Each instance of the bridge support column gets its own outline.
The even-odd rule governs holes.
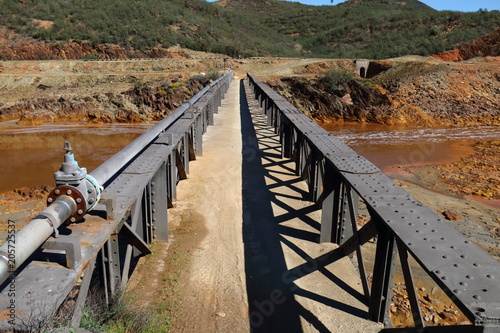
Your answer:
[[[142,212],[143,223],[144,229],[143,240],[147,243],[151,243],[153,238],[152,231],[152,223],[153,225],[152,216],[152,206],[151,187],[151,183],[149,183],[144,190]]]
[[[282,117],[281,112],[278,111],[278,109],[276,109],[275,119],[274,132],[277,135],[281,133],[282,121]]]
[[[268,116],[268,111],[270,100],[268,98],[264,97],[262,103],[262,114],[264,114]]]
[[[317,163],[318,159],[316,150],[310,150],[308,145],[304,139],[304,150],[309,153],[307,159],[303,163],[303,167],[307,169],[307,181],[309,193],[309,200],[314,202],[317,195],[317,180],[316,182],[317,174]]]
[[[112,298],[116,293],[120,285],[121,280],[120,275],[120,262],[118,240],[118,234],[112,234],[98,253],[98,259],[103,290],[106,304],[109,304]]]
[[[289,122],[288,119],[281,119],[284,120],[284,127],[281,135],[282,151],[282,158],[292,158],[293,152],[293,128]]]
[[[275,106],[273,102],[271,100],[269,106],[266,115],[267,113],[267,124],[268,126],[272,126],[273,125],[274,111]]]
[[[323,180],[325,171],[324,169],[325,159],[320,154],[317,159],[317,173],[315,189],[313,197],[313,202],[314,202],[321,207],[323,198],[322,199],[322,194]]]
[[[189,170],[190,152],[190,140],[189,135],[188,133],[184,133],[183,138],[181,141],[181,145],[178,149],[182,157],[182,163],[186,174],[189,174]]]
[[[96,258],[92,259],[88,266],[88,267],[83,274],[82,283],[81,281],[80,288],[76,301],[73,314],[71,321],[71,328],[79,328],[81,320],[83,316],[83,308],[85,304],[90,286],[94,269],[95,268]]]
[[[307,160],[306,146],[304,145],[308,145],[303,141],[303,135],[300,133],[297,134],[297,139],[295,151],[296,151],[295,158],[295,174],[300,177],[301,177],[302,180],[306,180],[308,176],[307,174],[307,170],[305,169],[306,165],[305,164]]]
[[[152,211],[152,215],[154,238],[163,241],[168,241],[168,222],[167,199],[167,184],[166,163],[165,161],[155,174],[151,182]]]
[[[221,97],[221,93],[219,89],[217,89],[214,93],[214,114],[218,114],[218,109],[221,104],[222,99]]]
[[[202,156],[203,154],[203,150],[202,146],[203,140],[202,141],[203,129],[203,115],[197,117],[194,127],[193,135],[193,139],[194,149],[197,156]]]
[[[208,120],[209,108],[207,104],[201,111],[202,122],[203,134],[205,134],[207,130],[208,124]]]
[[[324,165],[323,192],[321,225],[320,236],[320,243],[327,242],[338,243],[340,238],[339,231],[339,209],[340,199],[341,183],[339,177],[335,177],[335,170],[327,161]]]
[[[358,203],[359,197],[348,185],[343,183],[342,186],[342,196],[340,216],[340,238],[338,244],[341,245],[347,240],[354,235],[355,228],[350,227],[356,225],[356,220],[358,209]]]
[[[208,105],[208,124],[209,126],[214,124],[214,113],[216,108],[215,105],[215,96],[212,95],[210,98]]]
[[[176,153],[174,149],[168,157],[167,162],[167,189],[168,197],[169,195],[171,201],[175,200],[177,198],[176,194],[177,174],[177,168]]]
[[[139,236],[139,238],[144,239],[143,214],[142,215],[143,205],[143,199],[141,195],[136,201],[132,208],[129,219],[130,223],[128,224],[130,225],[129,229]],[[133,244],[128,244],[126,249],[125,256],[123,264],[122,277],[122,285],[125,285],[127,283],[129,274],[132,257],[140,254],[138,249],[131,245]],[[123,223],[127,224],[128,220]],[[144,190],[141,192],[144,193]]]
[[[369,319],[378,322],[383,322],[386,328],[389,327],[393,327],[389,312],[392,295],[393,278],[395,267],[395,259],[397,250],[394,236],[386,230],[379,230],[377,244],[371,291],[371,296],[369,302]],[[382,224],[376,224],[379,226]]]

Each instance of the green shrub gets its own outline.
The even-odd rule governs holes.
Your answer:
[[[457,44],[470,41],[496,29],[500,24],[500,12],[496,10],[467,13],[434,10],[419,2],[404,4],[395,0],[349,1],[333,6],[309,6],[287,1],[231,1],[225,8],[205,1],[183,0],[156,1],[150,0],[128,0],[72,1],[60,0],[28,1],[26,5],[17,0],[2,0],[0,22],[3,26],[42,40],[74,40],[86,43],[115,43],[141,50],[147,50],[160,45],[167,47],[178,44],[195,50],[223,53],[234,57],[243,56],[289,56],[343,58],[369,58],[376,59],[401,56],[409,54],[425,54],[453,49]],[[33,18],[53,21],[54,25],[47,29],[40,29],[32,22]]]
[[[134,83],[134,89],[139,90],[143,89],[147,87],[147,84],[141,80],[136,80]]]
[[[322,79],[321,77],[321,81],[328,85],[332,90],[338,90],[340,86],[353,79],[354,78],[354,74],[346,70],[340,69],[333,69],[324,73]]]

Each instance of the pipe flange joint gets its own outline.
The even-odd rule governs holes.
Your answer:
[[[102,191],[104,190],[102,186],[100,186],[98,182],[94,177],[89,174],[87,174],[85,178],[86,179],[88,183],[87,190],[87,199],[88,211],[92,210],[97,204],[99,202],[101,195]]]
[[[52,190],[49,194],[47,201],[47,206],[49,206],[58,199],[57,198],[63,195],[71,197],[75,201],[76,205],[76,211],[63,223],[69,224],[77,221],[83,218],[84,215],[87,211],[87,202],[83,194],[76,188],[72,186],[66,185],[61,185]]]

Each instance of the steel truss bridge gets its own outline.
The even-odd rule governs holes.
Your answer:
[[[370,320],[384,323],[384,332],[500,332],[500,267],[499,263],[386,176],[375,166],[318,125],[252,74],[248,74],[247,82],[267,118],[267,124],[280,137],[282,157],[295,161],[295,173],[307,183],[308,199],[321,208],[320,241],[338,244],[342,256],[355,256]],[[62,167],[55,175],[57,186],[47,198],[48,207],[24,228],[12,234],[0,248],[0,277],[2,283],[0,297],[0,329],[23,329],[9,324],[12,300],[9,290],[14,281],[16,290],[15,312],[18,317],[38,316],[55,311],[72,297],[75,302],[71,326],[79,327],[83,307],[87,298],[93,277],[97,276],[108,301],[125,286],[132,271],[134,257],[151,253],[150,244],[153,240],[168,241],[168,210],[176,198],[176,184],[188,176],[190,162],[202,154],[202,135],[210,125],[233,78],[230,70],[114,156],[90,173],[77,165],[69,143],[65,143],[66,153]],[[409,261],[410,256],[414,258],[470,321],[472,325],[426,327],[420,307]],[[412,328],[394,328],[389,316],[395,268],[398,262],[402,270],[414,323]],[[361,246],[376,238],[375,264],[371,273],[367,268]],[[370,221],[361,227],[357,226],[357,213],[361,206],[369,212]],[[331,262],[331,253],[326,253],[318,262]]]

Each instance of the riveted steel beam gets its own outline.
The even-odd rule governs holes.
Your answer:
[[[320,242],[333,242],[341,245],[347,255],[351,253],[370,237],[374,237],[374,230],[378,231],[377,250],[369,303],[369,312],[371,320],[384,321],[387,327],[392,327],[388,317],[395,257],[399,251],[410,294],[415,292],[410,270],[406,262],[410,254],[418,263],[475,325],[487,331],[500,328],[500,285],[496,282],[500,275],[500,264],[480,248],[397,185],[378,168],[327,132],[253,75],[248,73],[248,81],[259,100],[267,100],[268,105],[274,105],[276,109],[268,113],[268,124],[274,127],[282,142],[282,157],[294,159],[305,180],[311,180],[313,169],[306,160],[315,153],[318,161],[316,186],[319,190],[312,198],[322,207]],[[370,230],[355,228],[357,200],[354,195],[359,196],[371,216]],[[432,328],[424,327],[415,294],[413,297],[414,320],[418,329],[431,332]],[[358,264],[363,261],[358,255]]]

